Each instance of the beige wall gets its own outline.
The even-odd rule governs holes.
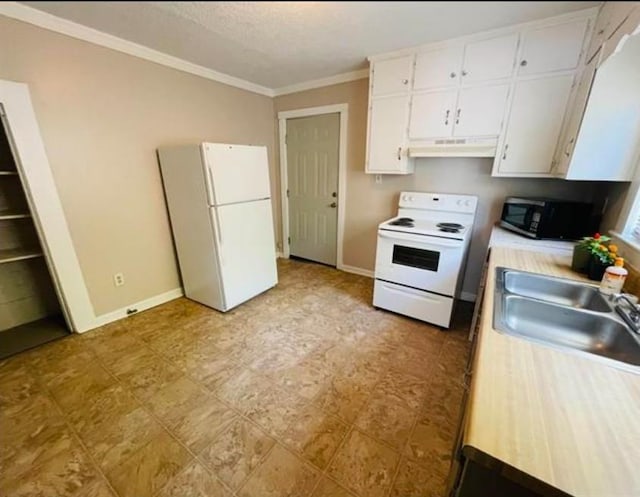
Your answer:
[[[96,314],[102,314],[176,288],[180,285],[155,151],[158,146],[207,140],[212,141],[265,145],[269,148],[274,194],[278,193],[275,180],[273,103],[271,99],[188,74],[0,16],[0,78],[28,83],[56,183],[83,273]],[[112,274],[123,272],[127,283],[118,289],[113,285]]]
[[[470,194],[479,196],[479,204],[463,291],[475,294],[492,224],[499,218],[504,197],[510,195],[539,195],[591,200],[596,192],[596,184],[589,182],[573,182],[549,179],[512,179],[491,177],[491,159],[470,159],[466,158],[444,159],[435,158],[417,160],[415,174],[406,176],[384,176],[381,184],[375,184],[375,177],[364,173],[368,87],[368,79],[351,82],[275,98],[275,112],[307,107],[343,103],[349,104],[348,155],[347,195],[344,252],[344,264],[370,270],[374,269],[377,224],[396,214],[399,191],[407,190]]]

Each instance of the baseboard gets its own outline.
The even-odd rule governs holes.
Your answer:
[[[371,278],[374,278],[374,271],[369,270],[362,268],[357,267],[343,264],[336,267],[340,270],[351,273]]]
[[[134,303],[127,306],[105,314],[96,317],[92,327],[81,332],[85,332],[124,318],[128,317],[127,310],[134,309],[138,312],[143,311],[170,301],[180,297],[184,295],[182,288],[177,288],[138,302]]]
[[[468,302],[475,302],[476,298],[476,293],[466,292],[462,291],[460,295],[460,300],[462,300]]]

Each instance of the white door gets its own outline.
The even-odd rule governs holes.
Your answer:
[[[377,96],[404,93],[408,93],[411,79],[411,75],[413,67],[413,55],[403,57],[375,62],[372,71],[372,96]]]
[[[210,209],[219,253],[220,271],[225,303],[227,310],[274,286],[277,282],[276,260],[271,201],[264,200],[227,205]]]
[[[490,80],[507,78],[511,76],[514,70],[518,39],[518,34],[511,34],[511,35],[496,37],[484,40],[469,43],[465,46],[464,59],[461,75],[463,84],[473,83]]]
[[[454,116],[454,136],[458,137],[495,136],[499,135],[502,126],[507,100],[509,84],[462,88],[459,95],[457,106]]]
[[[452,132],[456,107],[457,90],[450,90],[448,91],[414,94],[411,106],[411,114],[409,126],[409,137],[413,140],[448,137],[450,137]]]
[[[337,207],[340,121],[340,114],[335,113],[287,120],[287,172],[289,213],[290,255],[335,266],[337,258]]]
[[[367,159],[366,170],[370,173],[406,173],[408,169],[408,159],[405,148],[409,114],[409,95],[372,99],[369,111],[369,131],[367,147]]]
[[[457,86],[460,79],[460,75],[462,62],[463,49],[462,45],[450,47],[419,53],[416,58],[416,63],[413,90],[416,90]]]
[[[498,174],[550,174],[552,162],[558,140],[571,88],[573,75],[566,75],[521,81],[516,86],[508,122],[506,135],[500,155],[496,159],[499,163]]]
[[[555,71],[575,69],[579,61],[588,20],[583,19],[527,31],[523,35],[522,49],[520,54],[518,72],[520,76],[537,74]]]
[[[206,166],[206,176],[210,205],[220,205],[262,199],[270,197],[270,189],[269,170],[266,146],[257,146],[205,143],[203,147]]]

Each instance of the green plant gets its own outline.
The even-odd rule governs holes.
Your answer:
[[[600,235],[599,233],[595,233],[593,237],[584,237],[578,244],[578,246],[588,251],[591,255],[594,258],[603,264],[613,264],[618,254],[618,249],[616,245],[607,243],[610,242],[611,238],[605,235]]]

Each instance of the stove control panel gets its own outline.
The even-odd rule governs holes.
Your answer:
[[[471,195],[441,194],[421,192],[401,192],[400,197],[399,208],[407,208],[431,210],[455,212],[472,213],[476,212],[477,202],[477,197]]]

